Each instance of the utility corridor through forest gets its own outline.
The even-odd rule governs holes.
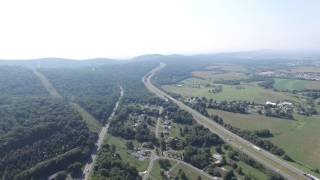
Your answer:
[[[82,177],[82,179],[86,179],[85,180],[89,179],[92,170],[97,157],[97,154],[99,150],[102,145],[107,134],[108,129],[110,124],[110,121],[114,116],[119,106],[120,101],[124,94],[124,91],[121,85],[120,88],[120,95],[115,105],[111,114],[108,118],[107,123],[101,127],[101,125],[98,120],[96,120],[93,116],[77,103],[73,102],[70,102],[70,104],[80,115],[87,125],[89,129],[90,130],[94,132],[98,133],[98,138],[95,144],[96,148],[92,150],[89,161],[86,164],[83,170]],[[36,70],[33,70],[34,74],[38,77],[42,84],[48,92],[52,97],[61,100],[63,100],[63,98],[48,79],[40,72]]]

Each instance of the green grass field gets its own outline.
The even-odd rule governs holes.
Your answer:
[[[235,72],[229,72],[218,74],[213,71],[196,71],[192,72],[192,74],[194,77],[203,78],[213,81],[224,80],[236,80],[245,79],[249,77],[243,73]]]
[[[150,176],[153,178],[159,180],[157,179],[162,179],[161,175],[161,171],[165,171],[162,169],[161,168],[159,162],[159,160],[156,160],[154,163],[153,167],[150,173]],[[171,167],[175,165],[176,162],[172,161],[169,160],[171,165]],[[149,179],[151,179],[150,177]]]
[[[158,160],[156,161],[155,161],[152,169],[150,173],[150,176],[153,177],[148,179],[150,179],[154,178],[155,179],[162,179],[161,174],[161,168],[159,162],[159,160]],[[171,163],[170,163],[171,165],[173,164]]]
[[[212,70],[217,69],[225,71],[240,72],[246,72],[249,70],[244,66],[240,65],[230,64],[223,63],[221,64],[217,65],[219,64],[217,64],[213,66],[212,64],[212,66],[208,66],[203,69],[207,70]]]
[[[243,162],[240,161],[237,163],[241,168],[244,173],[245,174],[249,176],[254,180],[267,180],[268,178],[268,176],[262,172],[248,165]]]
[[[230,85],[222,85],[223,89],[222,92],[213,94],[208,92],[211,88],[204,85],[209,83],[205,80],[200,80],[193,78],[191,79],[187,79],[182,82],[183,86],[179,87],[176,85],[165,85],[161,87],[168,92],[179,94],[183,96],[189,97],[194,96],[211,98],[219,101],[226,100],[230,101],[233,100],[243,100],[252,101],[263,104],[267,101],[289,100],[292,101],[299,101],[299,98],[292,95],[288,93],[282,92],[277,92],[250,84],[246,84],[234,86]],[[194,85],[199,83],[200,87]]]
[[[301,80],[289,79],[275,79],[275,81],[274,88],[280,90],[300,90],[311,89],[315,89],[319,90],[320,88],[320,81]]]
[[[111,145],[112,144],[116,146],[116,150],[117,152],[120,156],[123,161],[128,163],[133,166],[136,167],[139,172],[144,171],[147,169],[149,163],[149,159],[142,161],[137,160],[136,158],[127,152],[126,144],[126,140],[121,138],[115,137],[109,134],[108,134],[104,142]]]
[[[211,114],[215,114],[223,117],[225,122],[234,126],[243,129],[253,130],[264,129],[269,129],[274,135],[274,137],[268,139],[273,142],[277,145],[282,148],[294,159],[313,168],[320,168],[320,140],[319,136],[320,122],[320,116],[314,116],[310,117],[295,115],[295,120],[290,120],[268,117],[256,114],[251,114],[247,115],[216,110],[207,110]]]
[[[320,67],[308,66],[300,66],[296,67],[290,70],[293,72],[316,72],[316,73],[320,72]]]
[[[171,172],[176,175],[178,175],[179,169],[183,170],[183,171],[190,180],[195,180],[200,176],[202,180],[209,180],[209,178],[203,175],[197,171],[181,163],[178,164],[173,168]]]

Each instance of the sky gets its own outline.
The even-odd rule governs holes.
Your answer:
[[[192,54],[265,49],[279,49],[320,50],[320,0],[314,0],[26,0],[0,0],[0,59],[27,59],[49,57],[56,57],[78,59],[83,59],[100,57],[123,58],[146,54]]]

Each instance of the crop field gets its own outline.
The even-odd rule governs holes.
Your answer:
[[[241,72],[246,72],[248,71],[246,67],[241,65],[231,64],[221,63],[223,64],[208,66],[203,69],[210,70],[218,70],[216,69],[223,71]]]
[[[231,100],[240,100],[253,101],[257,103],[263,104],[267,101],[277,101],[282,100],[299,101],[299,98],[292,95],[288,93],[281,92],[277,92],[267,89],[262,88],[252,84],[232,85],[222,85],[222,92],[216,93],[210,93],[209,90],[213,89],[203,85],[207,80],[198,81],[197,79],[192,78],[192,80],[188,79],[182,82],[183,86],[171,85],[165,85],[161,87],[168,92],[179,94],[183,96],[189,97],[193,96],[211,98],[220,101],[226,100],[230,101]]]
[[[320,138],[318,137],[319,133],[320,125],[320,116],[314,116],[308,117],[297,115],[294,116],[296,120],[289,120],[264,116],[256,114],[241,114],[228,112],[217,110],[211,110],[211,109],[207,111],[211,114],[215,114],[223,117],[225,122],[239,128],[244,129],[252,130],[265,129],[269,129],[274,135],[274,137],[268,139],[273,142],[277,145],[282,148],[294,159],[305,164],[312,166],[312,168],[320,168]]]
[[[208,79],[212,81],[225,80],[236,80],[245,79],[249,77],[243,73],[236,72],[232,72],[220,73],[218,74],[214,71],[194,71],[193,73],[192,71],[192,76],[200,78],[203,78]]]
[[[275,81],[274,88],[280,90],[297,90],[314,89],[320,89],[320,81],[303,80],[287,79],[275,79]]]
[[[299,66],[301,67],[297,67],[291,70],[291,72],[311,72],[320,73],[320,67],[303,66]]]

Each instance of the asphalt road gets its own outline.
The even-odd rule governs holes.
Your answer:
[[[160,65],[152,70],[143,77],[142,81],[149,91],[166,100],[170,100],[182,109],[191,113],[196,121],[200,124],[208,128],[212,132],[219,135],[224,141],[240,151],[241,151],[248,155],[268,168],[280,174],[287,179],[309,179],[304,176],[304,172],[276,156],[262,149],[257,149],[255,145],[233,133],[227,130],[223,127],[186,105],[182,102],[172,97],[155,86],[151,83],[151,79],[154,75],[157,72],[167,65],[161,62]]]
[[[114,117],[115,113],[118,108],[119,104],[119,102],[124,93],[122,86],[121,88],[120,86],[120,96],[118,100],[115,105],[113,110],[107,121],[108,122],[105,126],[104,125],[100,131],[98,139],[95,145],[96,145],[96,151],[93,151],[91,155],[91,160],[88,162],[87,162],[83,171],[83,178],[81,179],[87,180],[89,180],[88,179],[90,175],[97,157],[97,153],[101,147],[102,145],[108,130],[110,124],[110,120]]]
[[[159,156],[156,155],[156,148],[151,152],[150,161],[148,167],[143,177],[143,180],[147,180],[152,169],[154,165],[154,163],[158,158],[159,160]],[[157,119],[155,131],[155,134],[156,138],[159,138],[159,132],[160,120],[160,116],[157,118]],[[162,114],[163,110],[163,109],[161,106],[159,110],[159,115],[160,115]]]

